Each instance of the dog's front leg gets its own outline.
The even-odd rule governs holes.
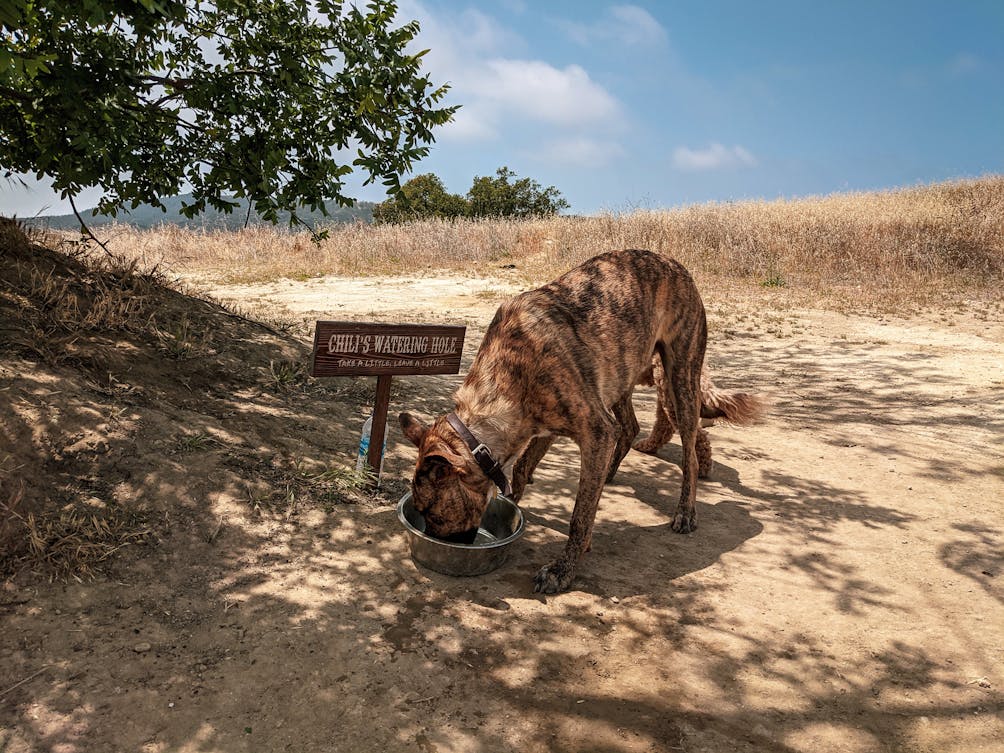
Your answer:
[[[579,484],[569,529],[569,536],[562,554],[553,562],[542,568],[535,577],[535,592],[554,593],[566,590],[573,580],[575,568],[581,556],[590,547],[592,530],[599,499],[603,489],[605,475],[613,459],[617,444],[616,424],[612,421],[599,435],[593,434],[588,442],[580,442],[581,459]]]
[[[527,485],[533,483],[533,473],[536,467],[544,456],[554,440],[549,434],[532,438],[515,464],[513,470],[512,478],[513,502],[519,502]]]
[[[621,463],[632,447],[632,443],[639,432],[640,428],[634,412],[630,392],[610,408],[620,425],[620,431],[611,465],[605,479],[605,483],[612,483]]]

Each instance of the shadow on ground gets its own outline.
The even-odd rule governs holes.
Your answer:
[[[287,381],[274,365],[305,359],[304,345],[243,323],[210,335],[205,354],[214,371],[183,357],[161,362],[159,378],[124,358],[99,380],[100,370],[42,366],[21,355],[8,360],[0,390],[11,401],[4,425],[26,461],[67,503],[117,506],[141,516],[147,535],[94,564],[95,578],[48,583],[44,572],[22,572],[0,592],[0,751],[389,751],[627,751],[988,750],[1004,705],[990,677],[971,676],[921,632],[871,633],[876,612],[922,620],[876,572],[841,557],[843,537],[912,535],[925,522],[912,510],[876,504],[852,486],[789,467],[751,433],[729,441],[712,480],[701,483],[698,532],[682,537],[667,526],[680,487],[675,444],[655,458],[632,453],[604,494],[590,551],[569,594],[533,596],[532,575],[562,547],[578,468],[575,446],[560,443],[542,464],[524,504],[530,528],[505,567],[482,578],[454,580],[412,564],[394,510],[414,458],[394,428],[384,493],[371,497],[340,486],[322,473],[351,455],[370,385],[356,380],[320,385],[295,372]],[[823,433],[838,444],[845,433],[876,455],[922,452],[855,429],[891,406],[887,393],[848,390],[836,401],[813,385],[826,350],[807,344],[788,353],[799,380],[782,378],[778,410],[787,432]],[[936,553],[944,569],[980,586],[977,591],[1000,605],[1000,555],[998,526],[960,525]],[[923,365],[864,350],[860,355],[898,379],[895,418],[910,427],[924,423],[923,399],[908,391],[940,387]],[[444,411],[457,378],[400,380],[391,410]],[[747,349],[730,366],[757,387],[769,380],[769,356]],[[944,425],[964,430],[966,408],[939,401]],[[941,467],[931,459],[931,476],[962,483],[974,469]],[[639,394],[640,409],[651,415],[651,395]],[[478,341],[471,331],[465,368]]]

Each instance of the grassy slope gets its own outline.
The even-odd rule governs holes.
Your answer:
[[[344,226],[334,228],[328,240],[314,246],[305,233],[293,234],[262,227],[236,232],[206,232],[169,228],[140,232],[122,227],[114,233],[116,248],[150,263],[165,263],[175,271],[212,271],[222,282],[248,282],[324,275],[411,274],[437,268],[485,275],[501,267],[515,268],[529,283],[542,282],[593,255],[614,248],[641,247],[677,256],[700,280],[723,279],[798,289],[819,297],[834,289],[851,288],[859,295],[882,297],[892,292],[926,296],[933,290],[980,294],[998,291],[1004,278],[1004,176],[991,177],[878,193],[845,194],[789,201],[714,204],[586,218],[561,217],[526,221],[494,220],[426,221],[394,226]]]
[[[317,383],[306,376],[309,349],[293,336],[233,314],[211,302],[185,294],[122,261],[61,253],[29,241],[12,222],[0,220],[0,576],[28,565],[56,574],[81,573],[98,567],[122,547],[161,537],[182,520],[205,516],[209,495],[234,488],[257,509],[267,510],[311,500],[326,505],[353,499],[358,480],[347,470],[329,465],[331,457],[349,458],[351,437],[331,434],[329,421],[340,391],[366,388],[349,379]]]

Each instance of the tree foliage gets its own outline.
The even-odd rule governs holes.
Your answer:
[[[281,210],[323,209],[326,201],[348,206],[346,178],[355,171],[368,183],[379,179],[392,192],[400,189],[398,176],[427,154],[435,127],[448,121],[456,108],[440,106],[447,87],[434,85],[421,71],[423,54],[407,50],[418,31],[417,21],[395,26],[396,4],[390,0],[373,0],[362,10],[335,0],[0,0],[0,167],[8,176],[22,172],[50,178],[64,197],[74,197],[85,187],[98,186],[104,191],[97,210],[113,216],[121,206],[160,205],[160,198],[191,191],[192,199],[183,209],[190,218],[209,206],[226,212],[237,206],[236,198],[249,198],[259,216],[274,222]]]
[[[400,194],[374,207],[374,220],[378,222],[399,222],[426,218],[487,217],[505,217],[522,218],[551,216],[570,206],[555,186],[542,188],[538,182],[529,178],[518,178],[512,170],[504,166],[498,169],[494,177],[476,177],[466,197],[448,193],[439,177],[430,173],[417,176],[405,183]]]
[[[374,221],[378,222],[399,223],[414,219],[431,218],[451,219],[468,215],[468,203],[463,197],[447,192],[441,179],[433,173],[427,173],[415,177],[406,182],[398,195],[376,206],[373,212]]]
[[[517,178],[515,173],[504,166],[497,169],[495,177],[476,177],[467,195],[470,216],[479,217],[513,217],[520,218],[540,216],[550,216],[568,207],[568,203],[553,185],[543,189],[538,182],[529,178]]]

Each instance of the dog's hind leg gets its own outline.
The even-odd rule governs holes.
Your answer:
[[[554,440],[553,436],[539,436],[531,439],[527,446],[514,465],[512,477],[513,502],[519,502],[527,485],[533,483],[533,473],[536,467],[544,456]]]
[[[658,394],[656,418],[653,428],[649,436],[635,443],[633,448],[646,454],[655,455],[659,449],[670,441],[676,430],[676,424],[673,408],[665,403],[664,392]],[[708,432],[702,426],[698,431],[695,445],[698,462],[698,477],[702,479],[709,478],[713,467],[712,448]]]
[[[700,380],[706,341],[706,328],[703,313],[691,337],[681,336],[673,345],[673,353],[668,355],[664,349],[661,353],[667,377],[666,401],[673,406],[678,430],[680,434],[682,453],[681,458],[682,478],[680,499],[671,526],[677,533],[688,533],[696,529],[696,481],[699,469],[696,447],[698,434],[700,430]]]
[[[615,476],[620,464],[631,449],[632,443],[639,433],[640,427],[634,412],[630,393],[610,407],[620,426],[621,431],[618,437],[616,450],[609,470],[606,477],[606,483],[610,483]]]
[[[655,454],[663,446],[671,440],[676,428],[675,419],[672,413],[672,403],[666,400],[668,386],[663,365],[658,354],[653,360],[652,366],[638,383],[654,385],[657,399],[654,425],[649,436],[635,443],[634,449],[646,454]]]
[[[554,593],[566,590],[573,580],[575,568],[581,556],[590,546],[593,526],[600,496],[603,490],[605,473],[610,466],[617,448],[617,432],[620,426],[608,412],[586,416],[575,436],[580,448],[580,470],[578,490],[569,528],[569,536],[562,554],[553,562],[542,568],[535,577],[535,592]]]
[[[714,464],[712,456],[712,449],[708,432],[703,428],[699,428],[696,437],[695,447],[698,463],[698,477],[702,479],[706,479],[710,477]]]
[[[646,454],[654,454],[663,446],[671,440],[675,430],[675,424],[670,417],[666,409],[663,389],[661,386],[657,396],[656,418],[652,430],[649,436],[635,443],[634,449]]]

